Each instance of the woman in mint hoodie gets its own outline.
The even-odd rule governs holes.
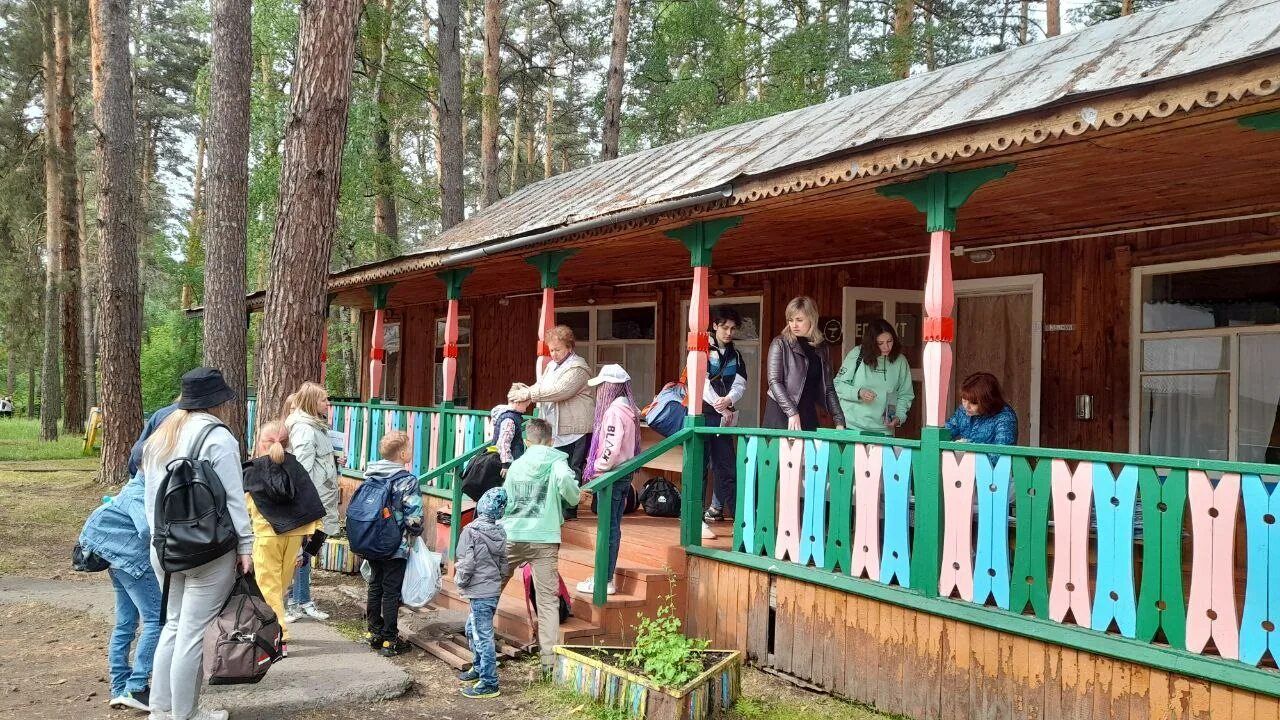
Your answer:
[[[859,433],[890,436],[902,425],[915,398],[910,366],[903,354],[900,340],[891,324],[882,318],[872,321],[864,335],[862,344],[847,355],[834,382],[848,428]]]

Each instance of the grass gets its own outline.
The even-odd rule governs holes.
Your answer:
[[[83,435],[60,433],[57,441],[47,442],[39,440],[39,419],[12,418],[0,420],[0,461],[27,461],[73,459],[83,458]]]
[[[0,463],[0,554],[0,575],[16,574],[40,577],[60,576],[66,579],[81,574],[70,570],[70,554],[88,513],[99,505],[104,495],[114,493],[116,489],[97,485],[94,478],[97,460],[87,459],[16,463],[12,462]]]
[[[729,720],[899,720],[899,716],[885,714],[866,706],[799,689],[777,678],[749,668],[744,668],[741,695],[734,707],[719,717]],[[603,705],[591,699],[548,683],[535,683],[525,691],[525,697],[533,707],[549,717],[566,718],[582,718],[586,720],[627,720],[624,711]]]

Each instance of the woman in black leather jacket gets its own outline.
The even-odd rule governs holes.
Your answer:
[[[802,296],[791,300],[786,309],[786,327],[771,343],[768,355],[768,390],[763,425],[767,428],[797,430],[815,430],[818,426],[817,409],[824,404],[837,429],[843,429],[846,423],[834,388],[828,349],[818,328],[818,308],[811,298]]]

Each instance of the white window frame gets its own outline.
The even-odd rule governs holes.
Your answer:
[[[1141,406],[1141,390],[1143,376],[1225,375],[1229,375],[1228,422],[1228,459],[1234,461],[1238,459],[1239,445],[1238,417],[1240,360],[1240,336],[1280,333],[1280,324],[1179,331],[1144,332],[1142,328],[1143,286],[1145,279],[1150,276],[1200,270],[1209,270],[1280,262],[1280,251],[1255,254],[1226,256],[1188,261],[1136,266],[1131,271],[1130,320],[1130,359],[1129,448],[1131,453],[1140,454]],[[1198,371],[1162,371],[1144,372],[1142,364],[1142,345],[1144,341],[1189,338],[1224,338],[1228,338],[1229,360],[1227,369]]]
[[[441,404],[443,395],[443,381],[442,362],[437,362],[434,357],[436,352],[442,350],[444,343],[444,335],[436,332],[443,324],[447,323],[447,316],[435,317],[432,332],[432,394],[433,406]],[[459,314],[459,330],[465,322],[468,327],[467,342],[458,342],[458,348],[472,348],[472,341],[475,331],[471,314]],[[469,354],[468,358],[466,398],[469,407],[473,399],[474,381],[471,364],[475,357]],[[460,356],[457,371],[461,377],[462,365]],[[437,377],[441,378],[440,382],[436,382]]]
[[[654,369],[655,377],[661,379],[658,371],[660,359],[657,349],[657,336],[660,332],[661,318],[658,313],[658,304],[654,302],[639,302],[601,305],[595,304],[555,307],[555,313],[587,312],[588,318],[590,340],[575,339],[575,353],[587,361],[593,374],[600,369],[596,359],[596,349],[601,346],[624,347],[630,345],[640,346],[649,345],[654,348],[655,365]],[[621,340],[617,339],[599,340],[598,311],[636,308],[651,308],[654,312],[654,339],[637,339]],[[645,396],[656,393],[659,387],[644,391]]]

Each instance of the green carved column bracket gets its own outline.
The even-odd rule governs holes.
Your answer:
[[[393,283],[371,285],[367,288],[372,298],[374,305],[374,309],[386,309],[389,294],[395,284]]]
[[[888,198],[900,198],[908,200],[921,212],[926,214],[928,232],[944,231],[954,231],[956,227],[956,213],[977,189],[988,182],[1002,178],[1017,167],[1013,162],[957,172],[940,171],[932,173],[921,179],[877,188],[878,193]]]
[[[742,222],[742,216],[731,217],[700,221],[666,232],[667,236],[683,243],[691,254],[691,267],[712,267],[712,250],[724,233]]]
[[[1276,132],[1280,131],[1280,110],[1242,117],[1238,119],[1239,124],[1243,127],[1259,131],[1268,132]]]
[[[525,261],[539,271],[541,280],[541,288],[546,289],[555,289],[558,285],[558,274],[564,262],[579,252],[577,249],[567,249],[565,250],[554,250],[545,252],[529,257]]]
[[[437,273],[436,277],[446,285],[447,300],[459,300],[461,296],[461,291],[463,282],[468,276],[474,272],[474,268],[464,267],[459,267]]]

